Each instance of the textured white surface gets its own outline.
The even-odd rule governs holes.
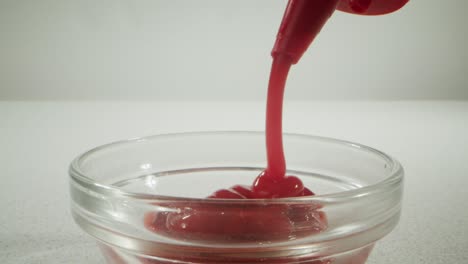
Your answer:
[[[34,263],[58,264],[67,263],[99,264],[103,262],[91,239],[77,228],[71,218],[69,211],[67,168],[73,157],[90,148],[114,140],[161,133],[200,130],[263,130],[263,103],[235,102],[204,103],[159,102],[0,102],[0,259],[2,264]],[[398,158],[406,169],[404,209],[400,224],[394,231],[378,244],[370,259],[368,264],[425,264],[468,263],[468,212],[467,208],[468,190],[468,102],[287,102],[285,109],[285,131],[334,137],[358,142],[378,148]]]

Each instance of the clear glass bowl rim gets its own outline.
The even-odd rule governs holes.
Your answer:
[[[70,165],[69,172],[71,179],[85,188],[102,195],[110,195],[131,198],[137,200],[180,201],[185,201],[219,203],[256,203],[260,200],[264,202],[264,199],[218,199],[192,198],[171,196],[123,191],[117,187],[98,182],[85,174],[80,167],[80,161],[99,151],[114,147],[146,141],[158,138],[169,137],[197,136],[218,135],[228,134],[231,135],[264,135],[264,131],[198,131],[196,132],[189,132],[158,134],[149,136],[116,141],[96,147],[83,153],[74,159]],[[325,142],[331,144],[336,144],[369,152],[386,160],[390,167],[390,172],[388,177],[374,184],[355,189],[328,194],[305,197],[283,198],[274,199],[275,202],[298,202],[302,201],[306,202],[335,202],[344,201],[365,195],[374,194],[386,190],[392,186],[396,187],[402,182],[404,173],[403,168],[397,160],[381,151],[365,145],[348,141],[326,137],[302,134],[290,133],[284,133],[284,137],[294,137]]]

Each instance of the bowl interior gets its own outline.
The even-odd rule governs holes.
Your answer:
[[[310,257],[337,254],[368,246],[392,230],[398,221],[401,208],[403,170],[397,161],[382,152],[358,144],[320,137],[286,134],[284,140],[289,175],[299,176],[306,186],[319,195],[309,197],[261,200],[216,200],[204,198],[215,191],[238,184],[250,185],[255,177],[264,169],[266,164],[264,137],[263,132],[199,132],[156,136],[113,143],[96,148],[76,158],[70,166],[72,209],[75,220],[85,231],[106,244],[144,255],[153,255],[157,253],[187,250],[194,254],[245,254],[255,248],[255,254],[261,257],[272,253],[289,255],[294,254],[304,254]],[[324,213],[327,218],[327,228],[319,232],[310,232],[305,236],[289,235],[287,240],[272,240],[267,237],[252,241],[235,243],[231,240],[218,237],[216,241],[174,237],[150,231],[144,222],[149,213],[168,212],[174,214],[183,214],[188,211],[192,212],[198,208],[212,208],[213,204],[221,211],[234,205],[248,207],[261,205],[259,211],[273,204],[287,208],[312,207]],[[294,226],[300,226],[301,231],[315,228],[312,221],[300,221]],[[227,253],[226,248],[236,249]],[[205,210],[201,214],[213,212]]]

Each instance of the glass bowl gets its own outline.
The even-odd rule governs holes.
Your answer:
[[[365,262],[375,243],[393,229],[399,220],[403,187],[403,168],[395,159],[377,150],[358,144],[329,138],[292,134],[284,134],[284,145],[288,168],[287,174],[299,177],[306,187],[318,194],[314,196],[274,199],[205,199],[216,190],[225,189],[237,184],[250,185],[266,166],[264,132],[194,132],[160,135],[117,142],[95,148],[77,157],[70,166],[71,209],[75,222],[96,240],[108,263],[118,264],[193,263],[292,263],[321,264],[361,264]],[[197,217],[202,229],[191,229],[184,224],[178,226],[180,230],[171,229],[176,221]],[[278,227],[277,220],[286,218],[293,229]]]

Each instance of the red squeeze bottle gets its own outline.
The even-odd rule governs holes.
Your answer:
[[[289,0],[283,19],[281,23],[273,49],[271,54],[275,60],[280,54],[284,55],[290,59],[290,64],[296,64],[323,27],[326,22],[336,9],[350,13],[362,15],[381,15],[391,13],[396,11],[403,7],[410,0]]]
[[[364,15],[381,15],[391,13],[396,11],[403,7],[410,0],[341,0],[337,7],[338,10],[350,13]]]

